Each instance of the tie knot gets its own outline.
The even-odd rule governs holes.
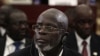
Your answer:
[[[86,46],[87,44],[86,40],[85,42],[84,40],[82,43],[83,46]]]
[[[19,50],[22,43],[23,42],[18,41],[12,44],[15,46],[15,51],[18,51]]]
[[[13,45],[18,46],[19,46],[23,43],[19,41],[15,42],[14,41]]]

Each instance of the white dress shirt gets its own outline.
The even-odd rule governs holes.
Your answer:
[[[7,34],[6,37],[7,37],[5,46],[4,55],[2,56],[6,56],[14,52],[15,50],[15,46],[13,45],[14,41],[15,40],[12,40]],[[22,43],[19,48],[21,49],[25,48],[25,39],[24,39],[20,41],[22,42]]]
[[[44,56],[44,54],[39,50],[38,49],[39,56]],[[63,50],[64,49],[62,49],[59,54],[59,56],[62,56]]]
[[[84,40],[78,35],[79,34],[75,32],[76,39],[77,41],[78,49],[79,53],[82,53],[83,47],[82,42],[85,41],[87,42],[87,48],[88,56],[92,56],[90,54],[90,42],[91,36],[88,36],[88,38]]]

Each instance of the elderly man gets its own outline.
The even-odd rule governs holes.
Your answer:
[[[93,14],[94,14],[92,10],[88,5],[82,4],[78,6],[74,9],[76,10],[75,16],[76,15],[74,18],[74,25],[75,29],[73,33],[72,31],[66,39],[68,40],[66,40],[66,44],[65,45],[69,48],[77,51],[83,55],[84,56],[100,56],[100,41],[99,37],[95,35],[93,31],[93,27],[95,23],[95,19]]]
[[[35,32],[34,38],[34,42],[30,47],[26,48],[21,51],[10,55],[11,56],[80,56],[79,54],[69,49],[62,45],[62,43],[64,39],[64,37],[61,37],[66,33],[68,24],[68,19],[64,13],[57,9],[51,8],[45,11],[41,14],[40,15],[37,20],[37,21],[36,25],[33,25],[33,29]],[[34,44],[35,42],[35,46],[34,48]]]

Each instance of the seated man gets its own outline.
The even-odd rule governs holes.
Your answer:
[[[4,5],[0,7],[0,39],[2,36],[3,38],[6,33],[6,21],[7,17],[6,19],[7,14],[14,8],[12,6]]]
[[[33,25],[33,28],[32,28],[35,32],[34,39],[34,43],[29,47],[24,49],[19,52],[14,53],[8,56],[79,56],[81,55],[69,49],[62,45],[62,43],[64,39],[64,37],[61,37],[66,33],[68,24],[68,19],[64,13],[57,9],[51,8],[47,10],[40,14],[40,16],[38,17],[36,25]],[[35,42],[35,46],[34,48],[34,44]]]
[[[93,29],[95,22],[94,14],[91,8],[92,7],[87,6],[89,5],[82,4],[78,6],[75,8],[76,14],[75,12],[74,23],[74,27],[75,27],[73,32],[70,32],[68,36],[67,34],[66,42],[65,45],[69,48],[77,51],[83,55],[84,56],[100,56],[100,37],[96,36],[96,34],[94,34]]]
[[[0,40],[0,46],[1,44],[0,49],[0,51],[3,53],[0,53],[0,56],[6,56],[11,53],[19,50],[24,48],[30,44],[31,42],[31,40],[29,38],[28,33],[29,35],[28,28],[27,17],[25,13],[24,12],[17,9],[13,9],[12,11],[8,13],[6,21],[6,25],[7,33],[5,37],[3,38],[5,39]]]

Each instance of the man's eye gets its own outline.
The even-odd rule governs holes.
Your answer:
[[[50,29],[54,28],[51,26],[46,26],[46,28]]]
[[[36,25],[35,28],[41,28],[41,26],[40,25]]]

